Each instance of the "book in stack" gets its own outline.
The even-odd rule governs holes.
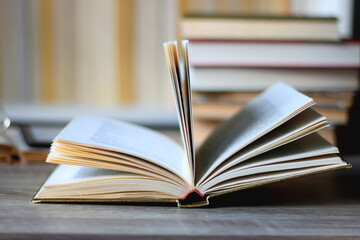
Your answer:
[[[253,16],[190,15],[184,17],[180,23],[180,27],[183,37],[190,39],[189,47],[190,51],[189,57],[191,68],[194,111],[194,119],[196,127],[195,136],[197,143],[201,143],[216,126],[219,122],[231,116],[240,109],[251,99],[267,87],[278,81],[282,81],[294,87],[317,101],[316,110],[328,118],[333,127],[322,131],[322,134],[335,144],[334,127],[338,125],[346,125],[348,118],[348,110],[352,104],[355,91],[359,88],[360,42],[349,40],[340,40],[337,28],[337,19],[332,17],[309,17]]]
[[[48,202],[107,203],[124,202],[128,203],[139,202],[177,203],[179,207],[196,207],[209,205],[214,197],[236,191],[297,177],[349,167],[351,166],[339,157],[337,148],[319,136],[316,132],[328,125],[326,119],[311,108],[316,102],[288,85],[280,82],[270,87],[248,103],[239,111],[227,120],[222,122],[207,138],[199,148],[194,147],[194,133],[192,102],[187,41],[182,43],[184,68],[180,66],[179,51],[176,42],[169,42],[164,44],[166,58],[173,88],[182,139],[182,145],[155,131],[136,125],[115,120],[98,117],[79,117],[70,122],[54,140],[47,162],[59,165],[45,182],[33,199],[34,203]]]

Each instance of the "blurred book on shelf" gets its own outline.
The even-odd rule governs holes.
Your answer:
[[[266,41],[256,40],[249,41],[235,40],[196,40],[191,40],[191,50],[190,55],[193,67],[242,67],[265,68],[299,68],[322,69],[350,69],[359,68],[360,64],[360,41],[323,42],[319,41],[290,41],[270,40]]]
[[[200,15],[188,15],[184,17],[180,24],[180,28],[183,38],[190,39],[235,39],[250,40],[254,39],[265,40],[308,40],[339,41],[339,36],[337,26],[337,19],[332,17],[304,17],[273,15],[261,15],[257,16],[247,15]]]
[[[289,17],[307,17],[334,18],[338,19],[337,27],[340,38],[352,38],[353,19],[354,12],[356,1],[352,0],[235,0],[180,0],[180,10],[182,16],[196,16],[206,14],[212,16],[260,16],[284,18]]]
[[[69,104],[91,106],[158,106],[173,107],[172,97],[169,93],[171,88],[167,80],[168,75],[162,52],[162,42],[178,38],[195,38],[195,34],[201,34],[207,38],[232,38],[218,32],[227,30],[229,34],[243,34],[245,38],[266,39],[266,33],[272,40],[299,39],[301,35],[311,41],[317,36],[316,40],[334,41],[351,37],[352,9],[353,5],[352,0],[170,0],[111,0],[105,1],[87,0],[1,0],[0,8],[0,100],[5,103],[58,104]],[[216,29],[213,21],[224,21],[228,22],[249,21],[254,23],[241,23],[241,26],[256,24],[249,28],[239,31],[222,24]],[[193,19],[206,24],[210,23],[211,31],[203,27],[194,29]],[[179,26],[190,24],[191,34],[185,35]],[[269,24],[273,27],[261,28],[261,24]],[[210,17],[200,17],[205,14]],[[185,16],[197,16],[192,18]],[[264,16],[259,18],[252,16]]]
[[[193,81],[193,89],[199,92],[214,92],[255,91],[259,91],[265,87],[270,85],[278,81],[284,81],[296,88],[302,91],[321,91],[326,90],[325,92],[332,90],[329,94],[332,94],[332,91],[337,92],[342,91],[348,92],[356,90],[359,86],[359,82],[358,69],[309,69],[297,68],[299,69],[289,68],[269,68],[251,67],[253,68],[245,67],[197,67],[193,65],[192,71]]]
[[[78,0],[1,0],[0,8],[0,102],[15,104],[63,105],[94,106],[159,106],[172,108],[171,86],[167,80],[168,75],[162,52],[162,43],[177,36],[176,29],[178,10],[178,2],[174,0],[155,0],[151,1],[141,0],[116,0],[100,1],[92,0],[88,1]]]
[[[339,25],[337,19],[332,16],[316,15],[309,17],[281,13],[277,15],[265,14],[244,15],[224,14],[220,15],[211,13],[184,15],[180,23],[181,36],[189,38],[189,56],[191,67],[191,76],[195,138],[195,143],[200,144],[221,121],[230,117],[261,91],[275,82],[282,81],[289,84],[313,98],[317,104],[315,110],[326,117],[331,124],[330,128],[322,130],[320,134],[333,144],[337,144],[336,131],[337,126],[345,126],[349,119],[349,110],[352,106],[355,94],[359,87],[360,49],[360,42],[353,40],[342,40],[343,35],[338,31]]]
[[[85,1],[81,0],[1,0],[0,5],[0,99],[6,106],[24,104],[37,105],[41,110],[43,119],[52,119],[52,108],[61,109],[60,105],[69,105],[77,109],[124,107],[143,109],[147,107],[160,106],[172,111],[174,106],[162,51],[162,43],[171,39],[190,38],[193,89],[200,94],[225,92],[221,99],[231,93],[256,94],[277,81],[283,81],[308,94],[347,94],[359,88],[359,46],[357,42],[341,41],[358,35],[356,1],[348,0],[134,0]],[[343,112],[351,106],[352,95],[344,106],[342,97],[328,99],[326,105],[332,115],[341,115],[338,120],[346,118]]]

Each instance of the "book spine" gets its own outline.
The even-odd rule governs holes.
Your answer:
[[[185,200],[190,195],[194,193],[198,194],[200,197],[204,197],[205,196],[196,189],[193,189],[191,190],[184,195],[181,199],[181,200]]]
[[[185,208],[196,207],[201,207],[209,205],[208,196],[206,196],[198,191],[197,189],[193,189],[188,192],[180,199],[177,200],[178,206],[179,207]]]
[[[76,94],[74,85],[75,79],[75,69],[76,69],[74,60],[75,56],[74,42],[75,40],[75,31],[73,22],[75,18],[75,3],[72,1],[67,0],[63,1],[54,1],[55,6],[54,9],[55,13],[54,18],[54,32],[55,36],[54,41],[54,60],[55,64],[54,69],[55,76],[54,77],[56,89],[55,95],[57,103],[72,103],[75,99],[75,94]]]
[[[134,1],[130,0],[123,0],[117,2],[117,6],[118,12],[117,16],[118,26],[117,36],[118,42],[118,57],[119,79],[120,79],[118,87],[119,96],[117,101],[123,104],[133,104],[135,100],[135,87],[133,79],[134,77],[133,71],[134,67],[133,61],[134,47],[134,32],[135,23],[133,13],[135,10],[135,5]]]
[[[40,7],[41,39],[40,39],[42,47],[41,48],[41,98],[42,102],[47,103],[53,103],[55,98],[55,93],[54,68],[54,46],[53,21],[53,12],[54,8],[53,5],[53,1],[41,0]]]

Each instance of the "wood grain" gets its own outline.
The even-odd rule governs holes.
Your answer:
[[[328,173],[274,184],[225,196],[214,201],[211,208],[188,209],[181,209],[171,206],[115,205],[75,204],[31,204],[30,200],[54,167],[48,164],[0,165],[0,239],[69,239],[93,239],[97,238],[108,239],[118,238],[133,239],[232,239],[241,237],[247,239],[360,239],[360,191],[359,187],[360,171],[360,158],[348,159],[354,165],[353,169],[347,170],[341,170],[336,173]]]

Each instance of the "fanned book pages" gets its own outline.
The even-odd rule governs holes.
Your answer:
[[[328,126],[327,119],[311,109],[314,101],[287,85],[278,83],[270,87],[246,105],[236,114],[220,124],[204,142],[196,150],[193,143],[193,134],[190,79],[187,42],[183,41],[181,47],[184,64],[180,65],[178,46],[176,42],[164,43],[165,54],[171,78],[183,144],[181,145],[163,135],[140,126],[111,119],[96,117],[79,117],[70,122],[54,140],[47,161],[59,165],[43,185],[33,199],[33,203],[44,202],[173,202],[183,207],[207,206],[213,197],[231,192],[301,176],[349,167],[351,166],[340,158],[337,149],[319,136],[316,131]]]

